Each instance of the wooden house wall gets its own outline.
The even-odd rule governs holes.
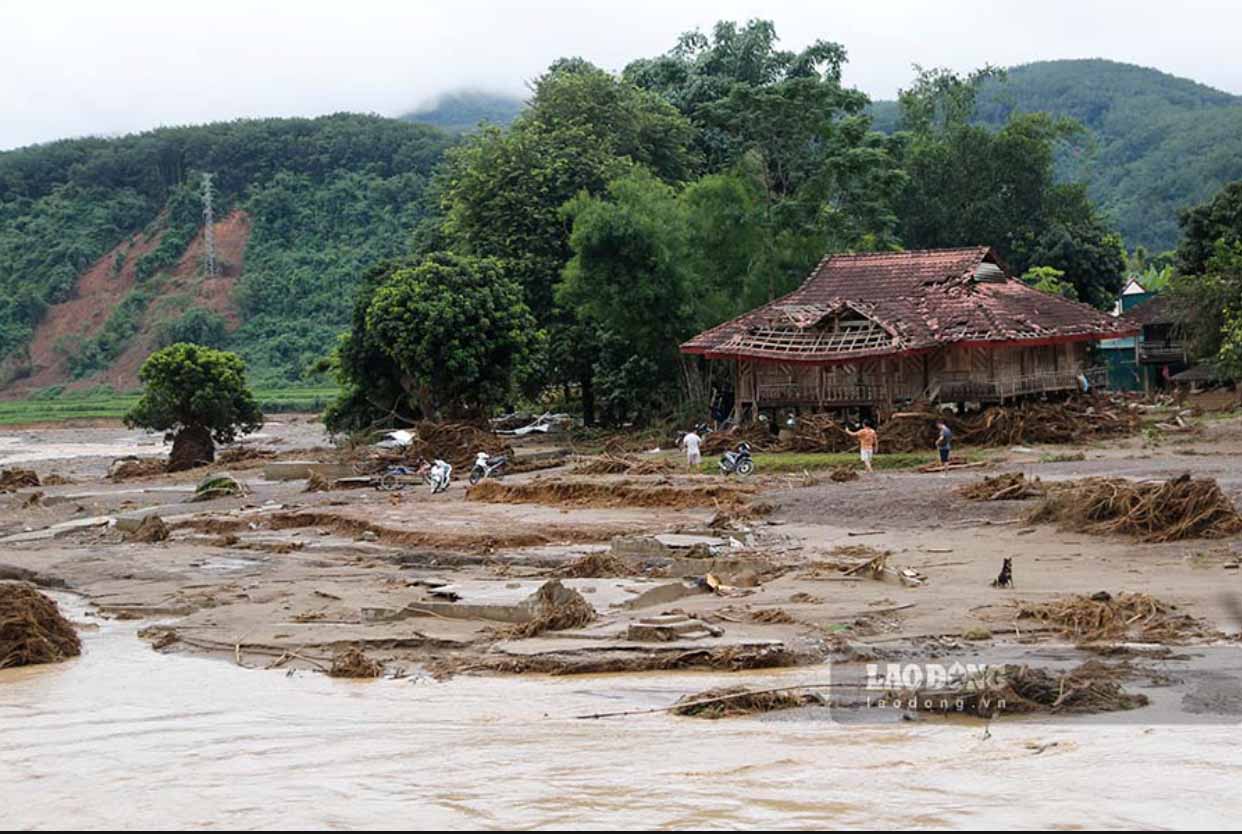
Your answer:
[[[1087,351],[1085,342],[1060,345],[994,348],[953,346],[924,355],[870,359],[859,362],[820,366],[791,363],[737,362],[735,384],[738,404],[830,406],[837,404],[882,403],[918,398],[930,392],[964,392],[963,396],[986,399],[993,388],[1004,396],[1073,387],[1073,376],[1085,366]]]

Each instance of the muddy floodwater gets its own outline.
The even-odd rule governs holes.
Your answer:
[[[137,637],[134,622],[105,621],[84,633],[84,656],[62,664],[0,672],[0,804],[4,829],[70,827],[387,827],[880,827],[1218,827],[1236,824],[1242,763],[1236,726],[1120,726],[1081,721],[1054,724],[1012,720],[993,724],[929,722],[851,725],[795,714],[712,722],[659,714],[588,721],[572,719],[574,714],[667,705],[681,695],[724,681],[770,686],[823,679],[814,669],[747,675],[696,674],[636,676],[416,679],[350,682],[310,673],[247,671],[220,660],[158,655]]]

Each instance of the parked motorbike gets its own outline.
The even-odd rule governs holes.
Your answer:
[[[476,457],[474,465],[469,475],[469,483],[473,485],[484,479],[491,477],[501,478],[508,461],[505,456],[490,456],[485,452],[478,452]]]
[[[719,462],[721,473],[726,475],[735,474],[748,477],[754,470],[754,464],[751,454],[751,446],[746,442],[741,442],[736,450],[726,451],[722,456]]]

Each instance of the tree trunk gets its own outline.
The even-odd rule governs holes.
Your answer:
[[[180,471],[215,462],[215,450],[210,431],[202,426],[189,426],[180,430],[175,437],[169,460],[168,472]]]
[[[583,412],[584,425],[590,427],[595,425],[595,400],[593,388],[592,370],[588,370],[583,373],[580,381]]]

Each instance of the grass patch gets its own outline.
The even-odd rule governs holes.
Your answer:
[[[812,453],[781,452],[777,453],[755,453],[753,457],[758,473],[796,473],[804,471],[814,471],[829,470],[844,466],[862,469],[862,463],[857,452],[827,453]],[[873,468],[877,470],[902,470],[915,468],[938,461],[936,453],[917,453],[904,453],[878,454],[873,457]],[[971,462],[985,460],[985,455],[980,451],[955,451],[955,457],[964,457]],[[715,473],[719,471],[717,460],[704,461],[700,469],[705,473]]]
[[[139,391],[119,393],[108,389],[98,389],[86,391],[63,391],[57,388],[37,392],[24,400],[0,400],[0,426],[36,423],[50,423],[80,420],[118,420],[137,403],[140,396]],[[338,396],[339,389],[334,386],[301,388],[255,388],[254,392],[262,410],[267,414],[296,412],[317,413]]]

